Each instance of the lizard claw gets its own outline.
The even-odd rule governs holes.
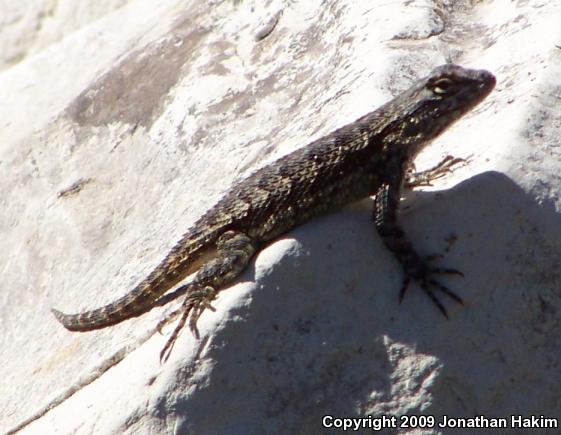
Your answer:
[[[465,276],[462,272],[456,269],[452,268],[440,268],[436,267],[438,268],[432,268],[431,267],[430,272],[436,274],[450,274],[457,275],[463,277]]]
[[[464,278],[464,274],[460,271],[454,268],[445,268],[435,267],[429,269],[430,273],[435,274],[449,274],[458,275]],[[424,263],[430,263],[436,260],[444,258],[444,254],[432,254],[424,257]]]
[[[431,300],[445,317],[448,318],[448,313],[444,306],[435,294],[436,291],[439,291],[463,306],[464,300],[447,287],[443,285],[431,276],[437,274],[451,274],[458,275],[463,277],[464,275],[461,271],[451,268],[431,268],[424,266],[427,263],[423,263],[423,267],[421,267],[419,271],[406,273],[402,286],[399,293],[399,302],[401,303],[411,280],[417,281],[423,291]]]
[[[409,285],[411,279],[411,275],[406,275],[403,282],[402,286],[399,293],[399,302],[400,304],[403,300],[405,295],[405,293]]]

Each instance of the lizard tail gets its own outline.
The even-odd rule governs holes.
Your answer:
[[[121,322],[132,317],[138,316],[150,310],[153,303],[163,292],[155,291],[156,289],[149,283],[145,281],[136,288],[121,298],[105,306],[89,311],[84,312],[77,314],[66,314],[53,308],[51,311],[59,322],[67,329],[71,331],[87,331],[104,328]]]
[[[130,292],[112,303],[96,309],[76,314],[67,314],[55,309],[50,309],[58,321],[67,329],[71,331],[87,331],[104,328],[121,322],[130,318],[139,316],[153,308],[155,301],[175,285],[198,269],[211,253],[204,249],[205,244],[198,243],[194,246],[190,246],[189,253],[173,250],[159,266]]]

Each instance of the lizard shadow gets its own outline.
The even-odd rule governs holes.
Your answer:
[[[441,295],[451,317],[447,321],[414,283],[400,306],[396,300],[403,276],[400,267],[380,241],[371,222],[370,201],[362,201],[341,211],[317,219],[285,235],[260,253],[242,278],[243,296],[231,306],[223,327],[212,339],[207,355],[214,363],[211,379],[197,396],[178,400],[177,410],[187,418],[179,430],[210,433],[285,433],[294,429],[299,433],[320,433],[322,416],[350,417],[391,415],[406,401],[412,414],[470,416],[481,414],[559,414],[559,405],[555,405],[553,377],[561,383],[560,375],[547,372],[542,383],[525,383],[533,368],[560,365],[561,359],[553,348],[542,345],[547,336],[559,340],[558,326],[561,322],[561,254],[560,219],[552,205],[538,205],[505,175],[487,171],[442,192],[416,192],[402,206],[402,225],[419,254],[446,253],[439,264],[463,270],[465,278],[443,276],[441,281],[467,301],[464,308]],[[210,405],[218,410],[212,423],[202,419]]]

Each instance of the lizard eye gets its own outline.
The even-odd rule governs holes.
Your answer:
[[[434,93],[441,95],[447,94],[448,93],[452,90],[453,84],[454,84],[452,80],[448,78],[443,78],[436,80],[431,86]]]

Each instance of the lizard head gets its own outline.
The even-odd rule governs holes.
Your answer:
[[[428,117],[434,120],[444,115],[452,122],[459,118],[487,97],[494,87],[496,82],[494,75],[485,70],[468,69],[454,64],[445,64],[436,68],[424,80],[424,85],[420,93],[421,98],[419,108],[422,113],[423,109]]]
[[[394,129],[393,140],[401,146],[405,147],[409,159],[413,159],[424,146],[487,97],[494,87],[496,82],[494,75],[485,70],[468,69],[454,64],[445,64],[434,69],[428,76],[421,80],[401,96],[389,103],[397,106],[390,109],[396,116],[388,127]]]

